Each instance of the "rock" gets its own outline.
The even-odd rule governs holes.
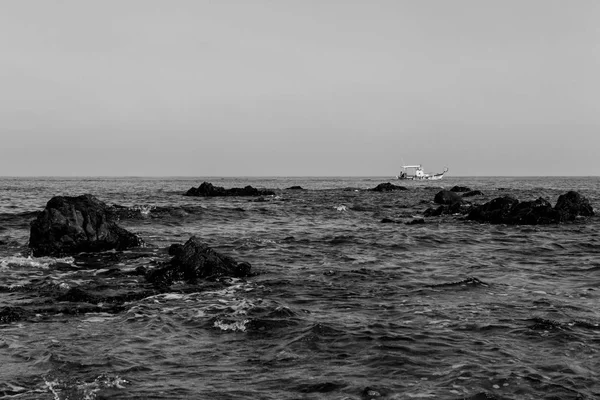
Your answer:
[[[483,194],[481,191],[477,190],[473,190],[462,194],[462,197],[471,197],[480,195],[484,195]]]
[[[560,195],[554,208],[561,214],[561,220],[566,221],[573,220],[578,216],[594,216],[594,211],[587,198],[574,191],[570,191],[562,195]]]
[[[382,183],[376,186],[376,187],[368,190],[372,191],[381,192],[386,192],[403,190],[407,190],[409,189],[403,186],[394,185],[388,182],[389,183]]]
[[[404,223],[407,225],[412,225],[425,224],[425,220],[422,218],[416,218]]]
[[[435,195],[434,200],[436,204],[448,205],[452,205],[457,203],[460,204],[463,202],[462,197],[454,192],[446,190],[442,190]]]
[[[21,307],[3,306],[5,307],[0,308],[0,324],[4,324],[21,320],[24,316],[25,312]]]
[[[512,208],[515,205],[519,202],[516,198],[507,195],[505,196],[496,198],[480,206],[476,206],[468,215],[466,219],[482,222],[488,222],[494,224],[504,223]]]
[[[118,226],[114,221],[115,217],[106,204],[91,195],[87,194],[75,197],[63,196],[53,197],[47,204],[43,212],[39,213],[36,219],[31,222],[29,246],[33,251],[33,256],[57,256],[82,252],[94,252],[114,249],[121,250],[142,245],[143,241],[136,235]]]
[[[197,282],[201,278],[227,276],[240,277],[249,276],[251,272],[251,265],[246,262],[238,262],[229,256],[223,255],[214,250],[193,235],[183,246],[172,245],[169,250],[174,256],[168,264],[149,272],[146,276],[147,280],[155,284],[163,284],[170,285],[173,281],[182,280],[192,284]]]
[[[462,186],[455,186],[450,189],[451,192],[470,192],[471,190],[470,188]]]
[[[559,215],[557,211],[553,209],[551,204],[545,199],[541,197],[533,201],[525,201],[515,204],[507,216],[507,223],[517,225],[527,225],[550,224],[559,222]]]
[[[77,288],[71,288],[64,294],[56,298],[57,301],[80,302],[95,303],[99,301],[97,297],[93,296],[81,289]]]
[[[397,222],[391,219],[386,217],[384,218],[379,222],[384,223],[395,223]]]
[[[493,200],[480,206],[474,207],[467,217],[468,220],[497,224],[520,225],[552,224],[570,221],[574,220],[577,216],[591,216],[595,214],[588,200],[577,192],[571,191],[560,196],[554,208],[546,199],[538,198],[537,200],[520,202],[513,197],[509,196],[500,197]]]
[[[285,189],[287,190],[306,190],[300,186],[294,185],[296,186],[292,186]]]
[[[183,195],[188,196],[217,197],[218,196],[261,196],[276,195],[272,190],[260,189],[256,189],[249,185],[243,188],[236,188],[226,189],[222,187],[213,186],[211,183],[204,182],[197,188],[191,188]]]
[[[469,208],[463,208],[462,203],[455,203],[448,205],[441,205],[436,208],[428,208],[424,213],[425,217],[445,215],[462,214],[468,212]]]

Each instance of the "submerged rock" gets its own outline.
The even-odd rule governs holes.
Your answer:
[[[89,194],[85,194],[77,197],[61,196],[54,197],[46,204],[46,208],[31,223],[29,244],[34,256],[57,256],[82,252],[93,252],[114,249],[121,250],[142,245],[143,241],[136,235],[118,226],[114,221],[114,215],[106,204]]]
[[[376,186],[376,187],[368,190],[372,191],[381,192],[385,192],[403,190],[407,190],[409,189],[403,186],[401,186],[395,185],[388,182],[386,183],[382,183]]]
[[[525,201],[521,202],[517,199],[511,196],[505,196],[494,199],[487,203],[473,208],[467,217],[468,220],[496,224],[521,225],[554,224],[573,220],[579,216],[590,216],[594,215],[593,209],[585,197],[574,191],[569,192],[560,196],[555,207],[554,207],[545,199],[541,197],[532,201]]]
[[[183,246],[179,245],[172,245],[169,249],[169,254],[174,255],[169,263],[148,273],[146,277],[149,282],[156,284],[164,284],[169,285],[174,281],[182,280],[188,283],[195,283],[201,278],[211,278],[223,276],[242,277],[250,275],[251,269],[251,265],[246,262],[238,262],[229,256],[223,255],[214,250],[193,235]]]
[[[287,188],[285,189],[287,190],[307,190],[298,185],[295,185]]]
[[[462,197],[471,197],[480,195],[484,195],[483,194],[481,191],[477,190],[473,190],[462,194]]]
[[[183,195],[188,196],[213,197],[222,196],[262,196],[275,195],[274,191],[265,189],[256,189],[249,185],[243,188],[236,188],[226,189],[222,187],[212,185],[211,183],[204,182],[197,188],[191,188]]]

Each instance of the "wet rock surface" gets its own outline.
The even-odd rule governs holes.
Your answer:
[[[531,201],[520,201],[514,197],[510,196],[505,196],[496,198],[482,205],[473,207],[466,218],[468,220],[494,224],[521,225],[554,224],[564,222],[572,221],[579,217],[586,217],[594,215],[593,210],[589,202],[585,197],[574,191],[570,191],[560,196],[554,208],[547,199],[541,198]]]
[[[388,192],[393,191],[408,190],[408,188],[401,186],[395,185],[388,182],[386,183],[382,183],[377,185],[375,188],[369,189],[370,191],[381,192]]]
[[[35,256],[58,256],[83,252],[94,252],[114,249],[121,250],[142,245],[143,241],[136,235],[118,226],[115,221],[115,216],[107,205],[90,194],[85,194],[77,197],[61,196],[54,197],[46,204],[46,208],[31,222],[29,246]]]
[[[183,195],[188,196],[210,197],[227,196],[262,196],[275,195],[274,191],[266,189],[256,189],[249,185],[242,188],[234,188],[226,189],[223,187],[215,186],[211,183],[207,182],[203,182],[198,188],[191,188]]]
[[[251,265],[246,262],[238,262],[231,257],[219,253],[210,247],[205,243],[201,242],[197,237],[193,236],[182,246],[177,244],[170,247],[168,253],[174,256],[169,263],[154,270],[150,271],[147,275],[147,280],[156,285],[170,285],[175,281],[181,280],[192,284],[196,283],[200,279],[213,279],[224,276],[239,277],[244,277],[250,275],[251,269]]]
[[[435,195],[434,199],[434,203],[439,204],[446,205],[461,204],[463,201],[462,197],[453,191],[443,190]]]

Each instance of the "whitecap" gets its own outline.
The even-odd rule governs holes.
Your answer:
[[[73,265],[74,261],[73,257],[56,258],[52,257],[39,257],[39,258],[28,256],[29,257],[15,256],[0,258],[0,268],[28,267],[46,269],[57,263],[62,263],[69,264]]]
[[[248,320],[237,321],[231,322],[225,322],[220,320],[216,320],[213,326],[220,329],[224,331],[236,331],[245,332],[247,328],[246,329],[246,324],[250,321]]]

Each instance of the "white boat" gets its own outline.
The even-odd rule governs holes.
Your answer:
[[[424,172],[421,165],[406,165],[402,166],[402,170],[399,175],[396,176],[397,179],[402,180],[441,180],[446,172],[448,172],[448,167],[444,168],[444,171],[440,173],[430,174]]]

